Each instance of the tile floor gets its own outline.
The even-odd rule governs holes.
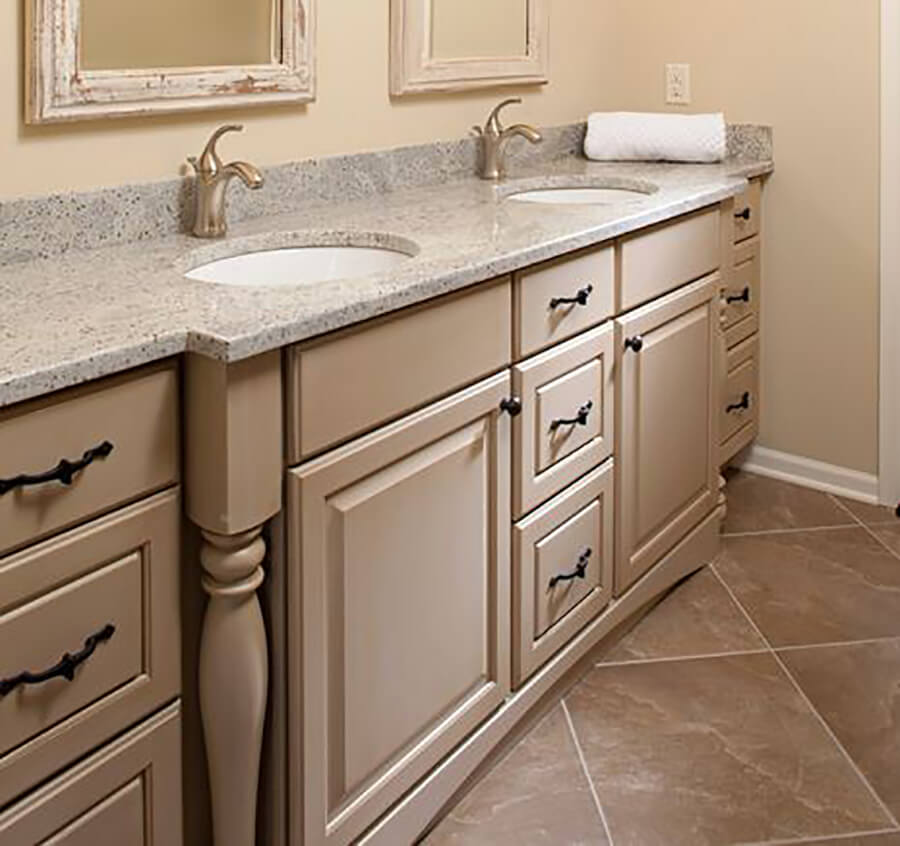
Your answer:
[[[718,562],[681,584],[629,633],[599,657],[596,667],[473,789],[424,841],[427,846],[522,845],[587,846],[713,846],[719,844],[831,844],[835,846],[900,846],[900,523],[890,510],[861,505],[783,483],[739,473],[729,479],[729,508],[723,554]]]

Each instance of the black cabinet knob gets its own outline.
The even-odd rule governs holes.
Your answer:
[[[508,413],[511,417],[515,417],[521,414],[523,407],[521,399],[517,397],[512,397],[503,400],[500,404],[500,408],[501,412]]]
[[[735,213],[735,219],[742,219],[745,221],[750,221],[752,212],[750,207],[748,207],[739,212]]]
[[[644,339],[639,334],[631,338],[626,339],[625,344],[625,348],[631,350],[636,353],[640,353],[642,351],[644,344]]]

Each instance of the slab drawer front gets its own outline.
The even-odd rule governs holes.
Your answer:
[[[338,443],[507,366],[511,356],[511,281],[507,277],[497,282],[481,285],[472,290],[350,331],[320,343],[294,348],[289,357],[290,422],[288,451],[291,463]]]
[[[761,210],[761,184],[759,180],[752,180],[746,190],[735,198],[734,239],[736,243],[759,234],[760,230]]]
[[[28,403],[0,413],[0,478],[9,481],[23,474],[37,475],[56,467],[61,460],[78,461],[89,451],[109,443],[113,450],[107,455],[98,455],[89,466],[74,474],[70,486],[58,481],[17,487],[0,494],[0,554],[67,527],[151,491],[160,489],[178,480],[178,442],[177,375],[173,366],[99,383],[98,387],[68,392],[51,401]]]
[[[613,463],[609,461],[521,522],[514,529],[515,650],[514,659],[514,678],[517,684],[525,680],[607,605],[612,596],[613,566]]]
[[[720,421],[721,463],[725,463],[749,443],[757,435],[759,414],[759,399],[758,394],[759,376],[758,357],[759,345],[758,336],[754,336],[733,349],[727,354],[727,369],[726,386],[722,396],[722,406],[720,410]]]
[[[760,243],[758,238],[754,238],[737,245],[734,250],[734,268],[728,288],[724,288],[722,293],[723,315],[723,328],[725,332],[726,346],[730,348],[756,332],[759,326],[760,264]]]
[[[177,702],[45,785],[0,814],[0,841],[6,846],[96,846],[103,843],[118,846],[181,846],[182,826],[180,711]]]
[[[619,249],[619,311],[626,311],[651,300],[682,285],[704,276],[719,268],[721,261],[720,236],[720,211],[717,207],[696,213],[671,223],[665,223],[641,234],[622,239]]]
[[[177,695],[180,687],[179,572],[179,500],[176,492],[167,492],[0,561],[0,679],[9,681],[12,688],[0,697],[0,803],[10,800]],[[66,653],[85,658],[66,676],[12,686],[23,672],[38,674],[55,667]]]
[[[602,462],[612,453],[614,436],[613,341],[613,325],[609,324],[588,332],[516,366],[513,373],[514,391],[523,401],[523,411],[514,421],[514,511],[517,519]]]
[[[519,272],[514,280],[515,352],[517,358],[528,356],[601,323],[612,315],[614,306],[614,248],[610,246],[581,253]]]

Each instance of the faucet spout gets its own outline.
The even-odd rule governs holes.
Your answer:
[[[223,167],[221,172],[222,178],[229,179],[236,177],[240,179],[246,187],[252,190],[257,190],[263,187],[264,183],[264,177],[255,165],[241,161],[235,161]]]
[[[515,136],[523,137],[533,144],[539,143],[543,141],[543,135],[536,129],[526,124],[516,124],[505,129],[502,134],[502,138],[509,138]]]

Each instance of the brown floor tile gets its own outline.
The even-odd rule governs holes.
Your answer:
[[[845,525],[853,523],[853,518],[826,494],[791,484],[758,476],[740,471],[729,470],[726,475],[727,483],[728,512],[724,527],[725,533],[732,533]]]
[[[794,837],[816,837],[889,827],[887,817],[770,654],[598,667],[569,694],[566,700],[616,846],[704,846]]]
[[[837,497],[838,501],[858,518],[865,523],[870,525],[885,524],[900,524],[893,508],[872,505],[841,497]]]
[[[785,651],[780,655],[807,695],[895,816],[900,816],[900,639],[885,642]]]
[[[900,846],[900,832],[894,832],[880,834],[855,836],[846,838],[806,840],[801,841],[797,846]]]
[[[766,535],[725,539],[723,555],[714,566],[773,646],[801,645],[900,636],[900,562],[863,528]]]
[[[426,846],[498,846],[527,844],[537,846],[608,846],[608,840],[579,760],[562,707],[558,705],[521,743],[486,776],[432,832],[422,843]]]
[[[712,571],[705,568],[680,585],[658,604],[629,632],[603,656],[603,663],[650,659],[693,656],[766,649],[764,644]]]

